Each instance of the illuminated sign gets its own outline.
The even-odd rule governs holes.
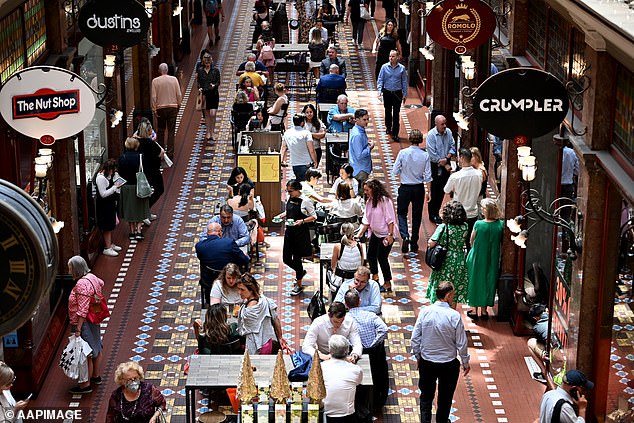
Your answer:
[[[118,46],[124,48],[136,45],[146,40],[146,36],[150,25],[150,20],[143,5],[136,0],[93,0],[85,3],[79,13],[78,21],[81,32],[90,41],[102,47]]]

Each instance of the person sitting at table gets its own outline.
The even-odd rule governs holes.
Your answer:
[[[323,59],[325,59],[328,46],[327,40],[322,38],[322,31],[313,31],[309,40],[308,48],[310,55],[310,59],[309,64],[315,78],[315,79],[319,79],[320,75],[319,68]]]
[[[354,116],[355,112],[354,108],[348,106],[348,99],[346,95],[342,94],[337,97],[337,104],[330,109],[328,113],[328,132],[347,132],[356,125]]]
[[[198,345],[198,354],[204,355],[221,354],[235,351],[239,353],[239,347],[232,351],[227,351],[227,345],[241,338],[237,331],[237,322],[229,324],[227,321],[228,316],[226,306],[222,304],[212,304],[207,310],[204,325],[200,319],[195,319],[193,323],[193,328]]]
[[[257,1],[254,6],[255,10],[253,16],[253,20],[255,24],[254,30],[252,38],[252,44],[256,43],[262,33],[262,28],[261,26],[263,22],[269,22],[271,17],[270,15],[268,6],[263,2]]]
[[[308,198],[316,205],[319,203],[329,203],[333,201],[332,199],[322,196],[315,191],[315,186],[317,186],[319,180],[322,176],[322,173],[318,169],[314,168],[309,168],[305,173],[305,180],[301,181],[302,189],[301,191],[304,196]]]
[[[360,366],[353,364],[348,356],[349,344],[348,340],[343,336],[335,334],[328,339],[328,347],[329,355],[332,359],[321,363],[324,383],[326,391],[326,396],[324,400],[324,413],[326,423],[348,423],[357,421],[355,410],[355,399],[357,386],[361,384],[363,380],[363,371]]]
[[[285,85],[281,83],[275,83],[275,93],[278,97],[273,104],[267,111],[269,115],[270,130],[274,131],[284,131],[284,120],[289,102],[286,92]]]
[[[248,53],[245,61],[240,64],[236,72],[236,76],[240,76],[245,73],[245,66],[247,62],[253,62],[255,65],[255,72],[259,74],[261,77],[268,78],[269,76],[268,70],[266,66],[262,62],[258,61],[255,53]]]
[[[347,182],[343,182],[337,185],[336,201],[332,203],[329,214],[336,216],[335,221],[345,219],[349,221],[354,220],[356,224],[363,217],[364,209],[361,198],[359,197],[352,197],[352,191],[349,184]]]
[[[324,0],[322,4],[319,8],[317,14],[318,19],[321,18],[324,22],[324,26],[327,26],[327,22],[336,22],[339,18],[336,9],[332,5],[329,0]]]
[[[334,274],[330,280],[329,287],[331,291],[333,302],[341,285],[346,284],[354,279],[354,276],[358,268],[363,265],[365,258],[364,252],[359,241],[354,239],[355,226],[351,223],[347,222],[341,225],[340,232],[342,236],[340,243],[334,244],[331,261],[331,268]]]
[[[263,131],[267,131],[270,129],[268,121],[268,114],[266,108],[262,108],[257,110],[255,114],[249,122],[249,130],[251,131],[258,130]]]
[[[258,220],[253,217],[255,206],[252,188],[249,184],[242,184],[239,189],[239,194],[227,200],[227,204],[233,208],[235,214],[241,217],[246,224],[250,237],[250,245],[255,245],[257,241],[258,226]]]
[[[238,287],[241,296],[244,302],[239,311],[238,320],[238,333],[245,337],[246,347],[250,354],[267,354],[276,353],[279,349],[288,350],[289,347],[287,342],[282,336],[281,324],[276,312],[277,308],[277,304],[263,294],[257,280],[249,273],[243,274],[238,283]]]
[[[340,95],[344,95],[347,88],[347,84],[345,78],[339,74],[339,67],[335,63],[330,66],[329,74],[322,76],[319,80],[316,86],[316,103],[335,103]]]
[[[239,267],[233,263],[228,263],[222,270],[218,277],[213,283],[210,295],[210,304],[220,304],[232,306],[234,307],[233,315],[237,318],[237,309],[234,308],[243,302],[237,287],[237,283],[241,275]]]
[[[358,360],[362,353],[363,348],[357,326],[352,316],[347,315],[347,310],[344,304],[340,302],[332,302],[327,314],[317,317],[310,326],[302,344],[302,351],[312,357],[317,349],[321,360],[329,360],[331,356],[329,351],[328,342],[332,335],[337,334],[344,336],[352,346],[352,350],[346,359],[354,363]]]
[[[315,20],[315,26],[310,29],[309,34],[309,40],[313,39],[314,34],[315,32],[319,32],[321,36],[321,39],[327,41],[329,37],[328,35],[328,31],[323,25],[323,20],[319,18]]]
[[[353,280],[352,278],[342,284],[334,300],[334,301],[345,302],[345,295],[350,288],[355,288],[359,294],[360,300],[359,309],[381,315],[382,300],[379,283],[377,281],[371,280],[371,273],[369,268],[365,266],[359,266],[354,274]]]
[[[347,77],[346,68],[346,64],[344,60],[337,57],[338,55],[337,50],[334,46],[330,46],[327,51],[328,58],[323,59],[320,66],[320,74],[323,76],[329,73],[330,67],[333,63],[339,66],[339,74],[345,78]]]
[[[229,178],[227,182],[228,198],[238,195],[240,186],[245,183],[249,185],[254,189],[255,185],[250,179],[247,174],[246,170],[242,167],[237,167],[233,168]]]
[[[232,106],[231,117],[234,125],[237,132],[244,131],[250,119],[253,114],[253,104],[248,101],[247,94],[243,91],[238,91],[235,96],[235,100]],[[258,91],[255,88],[254,91]]]
[[[358,182],[352,175],[354,171],[352,166],[348,163],[344,163],[339,170],[339,176],[334,182],[332,186],[330,192],[336,195],[339,184],[346,181],[351,189],[351,197],[355,197],[359,195],[359,186]]]
[[[240,77],[238,81],[239,86],[243,82],[246,77],[248,77],[252,80],[252,84],[255,88],[259,89],[264,86],[264,82],[259,74],[255,72],[255,63],[251,62],[247,62],[245,65],[245,71]]]
[[[260,98],[259,91],[256,87],[254,87],[252,79],[248,76],[246,76],[239,85],[239,91],[246,93],[248,102],[252,102],[259,101]]]

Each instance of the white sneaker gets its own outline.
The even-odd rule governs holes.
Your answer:
[[[123,248],[113,243],[110,248],[117,252],[121,251],[122,249]]]
[[[152,221],[156,220],[157,219],[157,215],[155,214],[150,214],[150,216],[149,220]]]
[[[150,219],[144,219],[143,222],[143,224],[147,225],[145,226],[150,226],[151,224],[151,223]]]
[[[103,250],[103,255],[107,256],[114,257],[119,255],[119,253],[112,248],[108,248]]]

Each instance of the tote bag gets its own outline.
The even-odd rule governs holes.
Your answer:
[[[364,20],[369,20],[371,19],[371,15],[369,11],[364,5],[365,4],[360,4],[360,18]]]
[[[143,171],[142,154],[140,154],[140,163],[139,170],[136,174],[136,194],[138,198],[147,198],[151,196],[152,192],[152,188],[148,181],[146,176]]]
[[[198,111],[200,111],[204,109],[205,107],[205,97],[203,93],[201,92],[199,92],[198,96],[197,96],[195,108]]]

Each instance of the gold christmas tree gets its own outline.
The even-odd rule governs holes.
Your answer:
[[[316,347],[308,377],[307,388],[307,395],[312,403],[320,403],[326,396],[326,390],[324,382],[323,375],[320,363],[319,353],[317,347]]]
[[[277,356],[273,374],[270,395],[275,401],[277,403],[285,403],[291,395],[290,384],[286,370],[284,360],[280,349]]]
[[[243,358],[239,378],[236,395],[242,404],[250,403],[257,394],[257,389],[254,377],[254,375],[249,354],[246,349]]]

